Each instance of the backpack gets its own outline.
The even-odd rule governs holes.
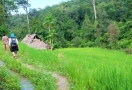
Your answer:
[[[16,39],[16,38],[11,38],[11,45],[12,47],[16,47],[17,46]]]

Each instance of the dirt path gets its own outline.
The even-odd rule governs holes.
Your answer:
[[[62,76],[57,74],[58,73],[53,72],[52,75],[54,77],[58,80],[57,81],[58,90],[68,90],[67,83],[67,79],[66,78]]]
[[[53,77],[57,79],[57,83],[55,84],[59,87],[57,87],[58,89],[56,90],[70,90],[68,88],[67,79],[64,77],[60,75],[55,72],[51,72],[44,70],[42,70],[42,72],[47,73],[51,73]],[[35,70],[37,70],[39,69],[34,67],[34,66],[22,63],[22,65],[23,65],[28,68]]]

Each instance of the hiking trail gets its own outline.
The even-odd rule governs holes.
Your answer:
[[[47,73],[51,73],[51,74],[55,79],[56,77],[57,83],[56,82],[57,87],[57,90],[69,90],[68,87],[67,79],[63,76],[60,75],[55,72],[50,72],[45,70],[41,70],[42,72]],[[21,62],[22,65],[32,70],[38,70],[38,68],[33,66],[33,65],[26,64]]]

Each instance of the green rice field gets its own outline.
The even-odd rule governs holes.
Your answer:
[[[62,75],[67,79],[69,87],[69,90],[132,90],[132,56],[127,54],[122,51],[111,50],[98,48],[68,48],[56,49],[52,51],[48,50],[37,50],[26,45],[22,43],[19,43],[19,50],[18,55],[16,59],[13,58],[10,51],[7,54],[4,50],[4,46],[2,46],[2,42],[0,42],[1,45],[0,50],[0,59],[4,61],[7,65],[7,67],[16,71],[26,77],[30,79],[31,79],[32,82],[37,82],[37,80],[35,81],[35,75],[40,75],[40,77],[43,76],[43,75],[38,73],[39,72],[34,72],[32,75],[30,69],[28,73],[28,69],[24,69],[18,61],[38,67],[38,69],[41,69],[46,70],[52,72],[56,72],[61,75]],[[39,79],[37,85],[34,83],[35,86],[41,90],[57,90],[56,89],[54,77],[53,79],[51,75],[44,75],[45,76],[41,78],[48,78],[43,82],[46,88],[42,89],[41,89],[41,85],[38,85],[39,81]],[[47,84],[48,82],[48,86],[46,86]]]

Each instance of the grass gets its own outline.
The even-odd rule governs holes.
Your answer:
[[[20,90],[20,86],[21,86],[17,77],[9,73],[9,71],[4,67],[0,67],[0,90]]]
[[[45,51],[41,50],[38,50],[31,48],[24,44],[20,43],[18,57],[21,61],[25,63],[32,64],[40,68],[51,71],[55,71],[67,77],[70,86],[70,90],[132,90],[132,60],[132,56],[130,55],[128,55],[121,51],[111,50],[104,49],[98,48],[69,48],[57,49],[53,51],[48,51],[50,50]]]
[[[26,78],[30,79],[33,84],[34,84],[35,90],[56,90],[55,79],[50,75],[52,74],[46,74],[42,72],[34,70],[32,70],[24,66],[23,66],[21,62],[22,58],[20,59],[18,54],[18,59],[14,59],[10,52],[6,53],[4,50],[4,46],[3,48],[1,47],[0,46],[1,51],[0,52],[1,57],[0,58],[1,59],[5,62],[5,64],[9,69],[14,71],[20,74]],[[25,58],[24,57],[20,55],[20,57],[21,57]],[[20,90],[19,88],[18,90]]]

